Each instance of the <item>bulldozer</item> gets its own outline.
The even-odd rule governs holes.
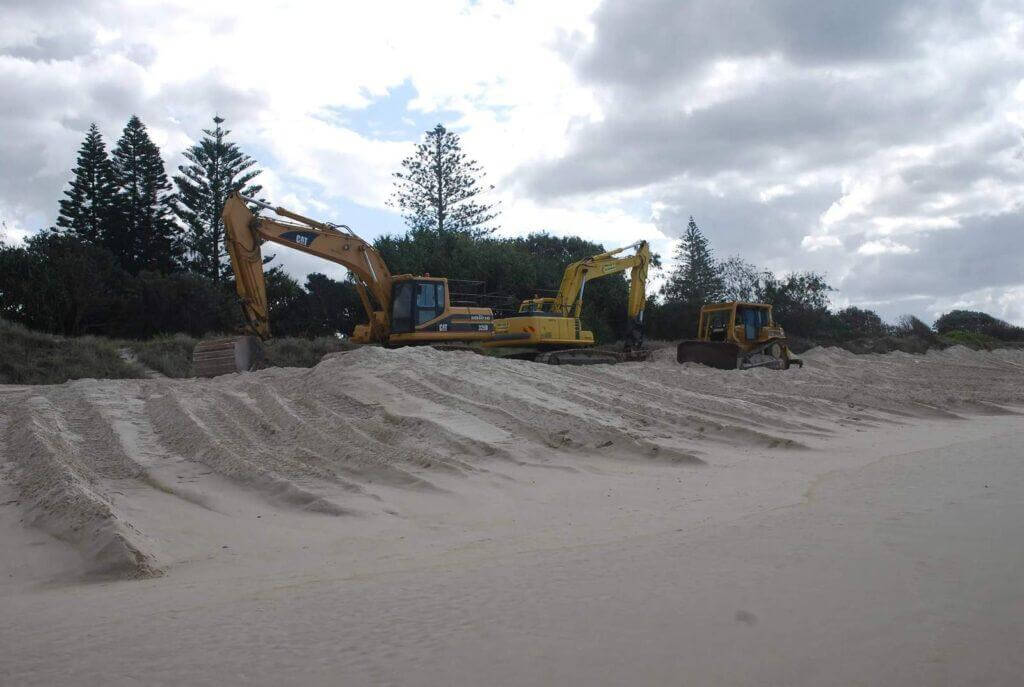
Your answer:
[[[648,356],[643,347],[643,319],[646,300],[646,279],[652,257],[647,241],[640,241],[633,244],[586,258],[566,266],[557,295],[553,297],[537,297],[522,301],[516,314],[494,320],[494,336],[484,344],[484,348],[510,348],[521,351],[510,356],[551,364],[580,364],[613,363],[629,360],[643,360]],[[595,279],[621,273],[630,269],[630,286],[628,302],[629,331],[622,352],[596,349],[593,333],[582,328],[580,317],[586,284]],[[633,254],[620,255],[631,249]]]
[[[245,322],[243,336],[200,343],[193,351],[193,366],[197,375],[209,377],[252,369],[260,363],[262,356],[261,342],[271,336],[261,245],[267,240],[345,266],[353,276],[356,289],[367,315],[368,323],[355,326],[351,341],[358,343],[378,343],[391,347],[422,344],[445,345],[490,339],[493,333],[493,313],[492,308],[453,304],[448,279],[428,276],[392,275],[378,252],[346,226],[317,221],[279,207],[232,192],[226,200],[222,214],[225,230],[225,240],[235,278],[235,284]],[[271,211],[282,219],[256,216],[249,205]]]
[[[693,362],[720,369],[748,369],[759,367],[782,370],[787,369],[792,365],[803,366],[802,361],[792,356],[787,344],[787,339],[782,327],[773,321],[771,304],[731,301],[701,307],[697,338],[683,341],[677,346],[677,362],[682,363]]]

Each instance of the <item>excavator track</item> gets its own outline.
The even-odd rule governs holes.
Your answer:
[[[594,348],[573,348],[542,352],[533,357],[533,362],[556,365],[580,365],[603,364],[615,364],[625,362],[639,362],[646,361],[650,356],[650,351],[644,349],[629,351],[612,351]]]

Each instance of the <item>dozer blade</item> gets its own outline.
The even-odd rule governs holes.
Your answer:
[[[740,349],[736,344],[727,342],[716,342],[692,340],[681,342],[677,348],[677,362],[682,363],[693,362],[720,369],[731,370],[737,369],[739,365]]]
[[[196,376],[203,377],[210,377],[253,370],[262,360],[263,354],[259,339],[253,336],[242,336],[225,339],[221,339],[202,342],[195,347],[193,353],[193,369]]]

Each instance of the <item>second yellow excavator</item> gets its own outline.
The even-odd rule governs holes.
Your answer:
[[[198,376],[212,376],[251,369],[259,356],[259,340],[270,337],[269,313],[260,244],[270,241],[340,264],[350,271],[368,318],[368,324],[356,326],[351,339],[358,343],[375,342],[390,346],[460,342],[487,340],[492,336],[493,314],[491,308],[453,305],[448,279],[428,276],[393,275],[373,246],[357,236],[346,226],[316,221],[282,208],[245,197],[236,192],[228,197],[222,213],[226,243],[236,281],[236,288],[247,324],[247,336],[201,343],[194,351],[193,364]],[[269,210],[286,220],[254,216],[248,203]]]
[[[647,241],[640,241],[633,244],[592,256],[570,264],[565,270],[556,296],[523,300],[514,316],[494,320],[494,336],[483,345],[487,348],[505,348],[526,349],[529,353],[517,355],[552,364],[579,364],[610,363],[647,358],[643,346],[643,319],[646,300],[646,280],[652,257]],[[630,282],[628,302],[629,331],[622,352],[596,349],[593,333],[583,329],[580,318],[586,284],[595,279],[621,273],[630,269]],[[632,249],[632,254],[620,255]]]

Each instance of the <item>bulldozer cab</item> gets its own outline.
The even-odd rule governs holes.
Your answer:
[[[392,318],[391,329],[393,333],[413,333],[416,328],[442,316],[448,308],[448,294],[447,281],[442,278],[410,278],[395,280],[392,292]]]
[[[709,310],[705,307],[701,312],[700,326],[698,337],[703,340],[714,341],[724,341],[728,340],[728,332],[732,328],[733,314],[733,308],[715,309]]]
[[[762,337],[762,329],[773,327],[770,305],[732,302],[702,307],[697,338],[704,341],[751,343],[759,341]]]

